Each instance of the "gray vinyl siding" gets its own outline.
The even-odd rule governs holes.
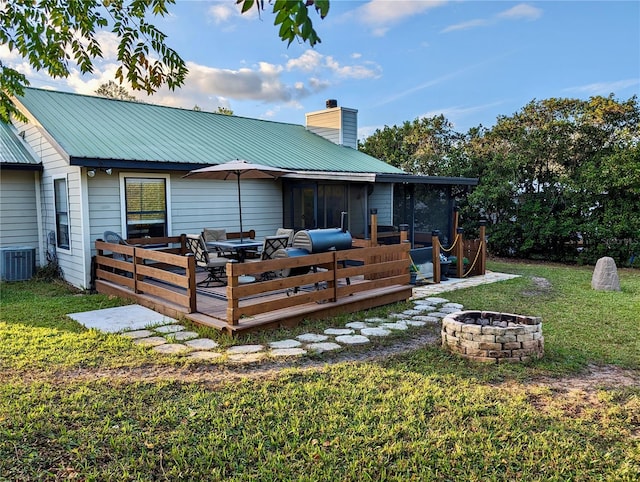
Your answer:
[[[222,181],[212,180],[185,179],[178,176],[171,177],[172,228],[173,236],[185,233],[199,233],[204,227],[224,228],[228,231],[239,231],[237,183],[232,180]],[[261,238],[267,235],[273,235],[278,227],[282,227],[282,190],[280,181],[247,179],[241,181],[243,229],[246,231],[252,229],[256,231],[256,237]]]
[[[37,203],[35,179],[37,175],[32,171],[13,171],[1,170],[0,175],[0,246],[4,247],[15,246],[27,246],[36,248],[36,259],[40,260],[38,264],[43,264],[40,255],[37,218]]]
[[[370,208],[376,208],[378,213],[378,225],[393,225],[393,215],[392,211],[393,199],[393,185],[389,183],[384,184],[380,183],[375,183],[373,192],[369,197],[368,203]]]
[[[55,248],[59,264],[64,274],[64,279],[76,287],[83,288],[88,288],[88,269],[85,258],[85,249],[82,219],[82,212],[80,186],[80,167],[70,166],[61,152],[50,142],[41,129],[34,121],[27,124],[21,124],[17,126],[19,131],[25,130],[25,139],[35,154],[43,164],[40,186],[41,190],[42,216],[42,239],[47,239],[47,234],[51,231],[56,232],[53,184],[54,179],[65,176],[67,180],[70,236],[70,249]]]
[[[357,149],[357,110],[351,109],[346,109],[342,108],[342,145],[355,149]]]
[[[113,231],[122,235],[121,212],[121,202],[119,180],[118,174],[114,173],[110,176],[101,171],[96,171],[96,176],[92,178],[87,177],[90,231],[90,242],[91,256],[95,255],[95,241],[98,239],[104,239],[104,231]]]

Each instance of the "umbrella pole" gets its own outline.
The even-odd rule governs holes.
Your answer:
[[[240,233],[240,241],[242,244],[243,240],[243,232],[242,217],[241,198],[240,177],[240,171],[239,173],[238,171],[237,176],[238,199],[239,211]]]

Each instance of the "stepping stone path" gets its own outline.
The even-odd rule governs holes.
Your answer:
[[[413,300],[414,306],[399,313],[390,313],[385,317],[372,317],[350,321],[343,327],[333,327],[325,329],[322,333],[305,333],[292,338],[272,341],[265,345],[239,345],[223,348],[215,341],[208,338],[200,338],[197,332],[187,330],[185,326],[178,324],[165,325],[121,333],[128,338],[135,344],[148,347],[158,354],[180,356],[201,362],[257,363],[270,358],[287,358],[300,357],[345,349],[353,345],[365,345],[370,343],[370,338],[389,336],[399,331],[419,330],[426,326],[437,326],[448,313],[464,310],[463,304],[451,303],[446,299],[437,296]]]

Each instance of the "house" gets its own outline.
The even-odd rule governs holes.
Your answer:
[[[57,259],[67,281],[80,288],[89,288],[95,240],[102,238],[105,230],[120,232],[124,238],[167,236],[200,231],[205,227],[223,227],[231,231],[239,229],[236,186],[233,182],[189,179],[183,177],[188,171],[204,166],[239,159],[294,171],[279,180],[243,180],[242,205],[244,226],[255,230],[258,238],[271,234],[279,227],[302,229],[340,226],[340,212],[348,211],[348,228],[354,237],[369,237],[369,211],[377,209],[379,225],[414,224],[415,186],[429,186],[428,198],[435,199],[438,227],[446,233],[453,206],[451,187],[475,185],[476,179],[442,178],[413,176],[357,150],[357,110],[340,107],[333,101],[328,101],[326,109],[306,114],[306,126],[46,90],[29,88],[15,102],[29,120],[2,127],[2,169],[1,246],[30,243],[37,247],[38,265],[46,263],[47,253]]]

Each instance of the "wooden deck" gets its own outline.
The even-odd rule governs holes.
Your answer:
[[[139,247],[115,245],[97,241],[96,274],[96,288],[98,292],[124,297],[174,318],[184,317],[198,324],[215,328],[235,335],[257,330],[295,326],[305,319],[317,319],[364,310],[408,299],[412,294],[408,269],[408,244],[337,251],[298,257],[256,262],[227,264],[227,286],[207,288],[197,286],[197,281],[204,277],[205,273],[196,272],[192,256],[180,254],[181,249],[171,248],[171,252],[153,251]],[[239,285],[240,277],[284,269],[296,269],[303,274]],[[114,252],[125,259],[113,259]]]

